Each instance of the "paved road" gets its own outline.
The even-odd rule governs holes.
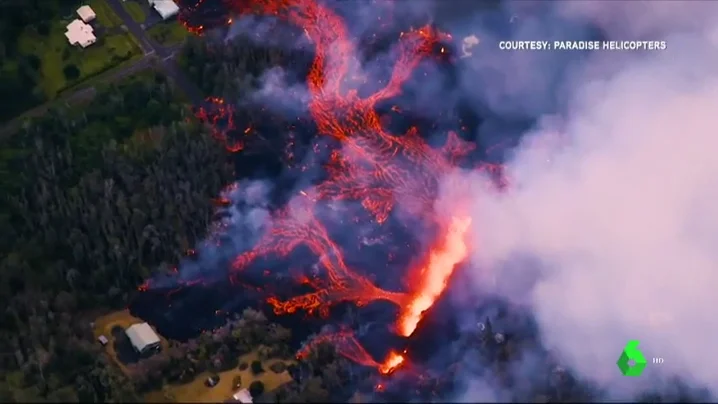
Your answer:
[[[122,4],[123,0],[105,0],[108,4],[119,17],[127,28],[129,32],[137,38],[143,51],[147,55],[157,52],[160,56],[162,53],[156,51],[159,47],[161,52],[164,50],[152,41],[147,36],[142,26],[133,20]]]
[[[165,47],[150,38],[142,26],[133,20],[122,4],[122,0],[106,0],[115,13],[120,17],[130,33],[136,37],[145,55],[150,55],[155,54],[161,60],[161,66],[166,73],[194,104],[200,104],[203,100],[202,93],[177,65],[174,59],[175,54],[179,47]]]
[[[38,117],[46,113],[52,106],[60,104],[71,105],[82,101],[94,97],[97,89],[93,86],[82,88],[70,93],[60,96],[59,98],[38,106],[25,112],[20,116],[4,124],[0,128],[0,136],[14,133],[23,123],[28,118]],[[132,63],[112,72],[108,72],[106,76],[99,78],[105,83],[111,83],[119,80],[154,66],[154,58],[146,56],[137,60]]]

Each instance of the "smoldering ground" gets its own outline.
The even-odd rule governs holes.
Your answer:
[[[718,166],[714,157],[718,79],[716,72],[716,4],[708,2],[597,2],[557,2],[541,22],[550,32],[565,19],[575,26],[598,26],[610,40],[666,40],[666,51],[610,53],[595,52],[573,64],[560,87],[546,84],[561,56],[546,52],[521,70],[514,70],[505,55],[490,61],[503,71],[518,75],[515,82],[530,84],[511,87],[507,98],[503,96],[502,83],[474,88],[475,96],[512,113],[532,112],[534,105],[559,115],[558,125],[539,125],[527,133],[506,163],[513,185],[503,193],[493,193],[478,185],[473,195],[473,254],[470,273],[474,282],[473,294],[499,296],[534,313],[542,342],[572,371],[601,388],[606,399],[630,399],[647,390],[676,394],[674,379],[718,393],[716,361],[706,352],[718,337],[718,319],[710,313],[716,299],[713,289],[718,283],[718,255],[713,245],[718,231],[718,210],[712,202],[718,195]],[[649,364],[643,376],[636,378],[621,377],[615,362],[628,339],[638,339]],[[491,384],[478,377],[479,392],[469,390],[467,398],[492,392]],[[466,183],[480,184],[483,180],[474,173],[463,173]],[[559,132],[560,142],[548,144],[542,140]],[[654,365],[651,358],[662,358],[665,363]],[[447,185],[447,200],[456,191]],[[527,94],[530,105],[518,98]]]

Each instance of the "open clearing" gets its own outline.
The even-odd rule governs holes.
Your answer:
[[[6,99],[0,115],[0,122],[7,122],[42,104],[56,100],[62,93],[74,91],[82,84],[125,63],[132,63],[142,58],[142,52],[136,39],[128,33],[121,20],[110,8],[105,0],[89,0],[88,4],[94,9],[97,18],[91,22],[98,41],[85,49],[70,45],[65,35],[67,24],[77,18],[74,7],[64,6],[61,17],[54,17],[49,21],[29,25],[14,38],[17,53],[10,58],[5,58],[0,65],[0,80],[9,85],[6,89],[11,94],[15,91],[19,92],[12,102]]]
[[[58,22],[52,25],[50,33],[47,37],[42,37],[37,33],[29,31],[22,35],[20,39],[20,49],[23,54],[35,54],[41,61],[40,71],[41,75],[40,86],[48,99],[52,99],[62,91],[78,84],[88,78],[103,72],[122,62],[142,54],[140,50],[130,35],[125,33],[121,34],[100,35],[96,43],[84,49],[70,45],[64,35],[66,28],[65,22]],[[80,73],[79,77],[72,79],[66,78],[63,69],[70,65],[76,66]]]
[[[240,371],[238,367],[219,373],[220,381],[216,386],[210,388],[205,385],[206,380],[214,373],[203,372],[190,382],[185,384],[166,384],[164,390],[154,391],[145,395],[145,402],[167,402],[165,391],[173,397],[175,402],[193,403],[218,403],[223,402],[229,398],[236,392],[232,385],[235,376],[240,375],[242,380],[241,388],[248,388],[253,381],[260,380],[264,385],[266,393],[292,380],[287,370],[277,374],[269,368],[277,362],[284,362],[286,366],[293,364],[292,360],[270,359],[262,362],[265,371],[258,375],[253,375],[250,366]],[[142,320],[131,315],[128,310],[112,312],[96,318],[94,322],[94,335],[96,339],[102,334],[110,340],[105,347],[107,353],[123,372],[127,372],[126,366],[118,359],[114,348],[115,340],[111,329],[118,326],[124,329],[134,324],[143,322]],[[241,357],[238,362],[250,364],[259,357],[253,352]],[[169,345],[168,341],[160,335],[162,349],[168,349]]]
[[[142,320],[131,315],[128,310],[122,310],[113,312],[95,319],[94,330],[94,336],[96,340],[99,336],[104,335],[109,341],[105,348],[108,354],[116,364],[120,367],[122,371],[126,373],[127,369],[123,363],[117,358],[117,354],[114,347],[116,342],[112,331],[113,327],[119,327],[125,329],[134,324],[142,323]],[[169,345],[167,340],[160,335],[162,349],[168,349]]]
[[[236,392],[233,388],[232,383],[234,377],[240,374],[242,381],[241,388],[248,388],[251,383],[256,380],[262,381],[266,392],[273,390],[282,385],[291,381],[291,377],[286,370],[277,374],[270,369],[271,365],[277,362],[284,362],[288,367],[292,362],[279,359],[271,359],[263,362],[264,372],[254,377],[249,367],[243,371],[236,368],[219,373],[220,379],[219,383],[213,387],[206,387],[205,380],[212,375],[208,372],[201,373],[190,383],[179,385],[168,385],[167,389],[177,402],[188,403],[220,403],[230,398]],[[167,402],[162,391],[156,391],[146,394],[145,402]],[[241,357],[239,363],[245,362],[249,364],[253,361],[258,359],[254,352]]]
[[[78,46],[71,46],[64,35],[68,21],[57,21],[51,25],[49,35],[43,36],[31,29],[27,29],[19,39],[19,45],[20,53],[25,56],[34,55],[40,60],[39,76],[39,87],[48,99],[54,99],[59,93],[72,87],[123,62],[141,55],[141,51],[134,39],[127,33],[120,30],[120,33],[111,33],[105,27],[95,29],[98,36],[97,42],[84,49]],[[68,66],[75,66],[79,72],[79,77],[66,77],[63,71]],[[98,21],[101,15],[98,10]],[[106,32],[97,32],[103,30]]]

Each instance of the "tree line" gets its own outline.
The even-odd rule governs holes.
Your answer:
[[[276,40],[266,44],[260,44],[248,35],[240,35],[227,42],[198,37],[190,37],[180,53],[179,61],[190,78],[203,92],[205,96],[214,96],[237,101],[246,97],[248,93],[258,88],[265,73],[272,68],[280,67],[290,74],[289,80],[303,81],[312,62],[312,54],[309,50],[293,49],[284,45],[282,40]]]
[[[81,108],[56,110],[4,140],[0,157],[1,218],[0,253],[0,368],[0,394],[5,401],[136,401],[136,390],[114,366],[109,364],[93,339],[90,323],[97,308],[111,309],[125,306],[129,293],[162,262],[176,262],[204,233],[213,215],[210,198],[232,179],[232,170],[224,151],[199,124],[189,119],[188,107],[177,101],[178,95],[163,76],[152,74],[101,90],[92,103]]]

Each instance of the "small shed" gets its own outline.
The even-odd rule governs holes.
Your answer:
[[[79,8],[76,11],[78,15],[82,20],[83,22],[87,23],[95,19],[96,15],[93,9],[88,5],[84,5]]]
[[[143,354],[160,347],[160,338],[147,322],[143,323],[135,324],[127,328],[125,332],[135,350],[139,353]]]
[[[106,336],[102,335],[100,335],[97,339],[99,343],[103,346],[107,345],[109,342],[108,338]]]

